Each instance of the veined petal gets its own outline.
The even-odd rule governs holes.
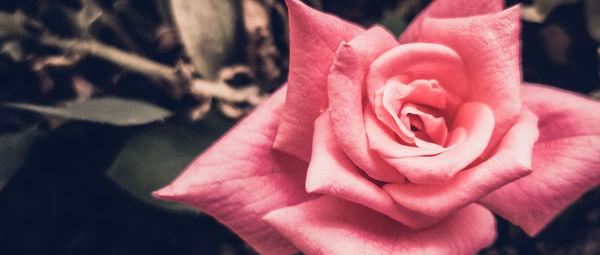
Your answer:
[[[502,138],[504,134],[512,125],[520,113],[521,101],[519,92],[521,84],[520,61],[520,9],[518,5],[497,13],[461,18],[428,18],[423,20],[418,38],[418,42],[435,43],[444,45],[455,51],[462,58],[469,82],[468,95],[465,101],[481,102],[489,106],[494,114],[496,125],[486,153],[493,149]]]
[[[327,111],[316,120],[315,127],[315,134],[313,144],[313,155],[308,170],[306,182],[306,190],[310,193],[316,193],[334,196],[361,204],[390,217],[413,229],[418,229],[430,226],[443,219],[429,216],[406,209],[395,202],[387,193],[368,178],[361,174],[360,170],[348,159],[337,145],[330,126],[330,121]],[[404,182],[404,178],[396,172],[399,178],[395,183],[400,183]]]
[[[506,184],[531,173],[531,166],[532,150],[538,136],[537,118],[530,110],[524,109],[517,122],[507,133],[490,158],[473,167],[460,172],[448,182],[440,184],[422,185],[410,183],[398,184],[386,184],[383,188],[400,204],[415,211],[440,217],[446,215],[475,201]]]
[[[374,152],[369,148],[364,126],[363,109],[364,90],[363,81],[370,63],[381,54],[397,45],[395,38],[382,27],[374,26],[351,41],[340,45],[337,51],[336,58],[329,75],[328,82],[329,115],[331,119],[331,127],[340,147],[356,165],[371,177],[381,181],[390,181],[397,180],[400,174],[385,162]]]
[[[399,38],[399,42],[402,44],[416,42],[421,30],[421,25],[424,19],[429,18],[451,18],[466,17],[498,12],[503,9],[503,0],[436,0],[420,13],[410,24]]]
[[[600,183],[600,113],[600,102],[554,88],[538,85],[524,85],[522,89],[522,96],[524,104],[538,116],[540,137],[533,150],[532,166],[533,173],[507,185],[488,195],[481,200],[482,204],[504,218],[519,226],[530,235],[535,235],[561,211],[584,193]]]
[[[358,26],[331,15],[320,12],[307,6],[299,0],[286,0],[289,13],[290,35],[290,72],[288,78],[288,90],[284,110],[281,116],[281,122],[278,129],[274,147],[308,161],[310,156],[313,127],[313,122],[328,105],[327,94],[327,78],[335,57],[336,50],[342,41],[350,41],[365,30]]]
[[[420,230],[413,230],[386,216],[354,203],[328,196],[324,196],[307,202],[273,211],[265,216],[265,220],[278,230],[306,254],[413,254],[417,255],[428,254],[434,255],[443,254],[472,254],[492,243],[496,235],[494,218],[491,213],[480,205],[473,204],[449,216],[443,221],[429,228]]]
[[[291,156],[272,150],[272,144],[277,128],[285,97],[285,87],[277,92],[187,167],[183,173],[172,183],[163,189],[157,191],[153,194],[162,199],[179,201],[195,207],[213,216],[237,233],[259,252],[267,254],[295,253],[296,248],[271,227],[262,221],[262,217],[272,210],[301,202],[310,197],[303,189],[307,164]]]

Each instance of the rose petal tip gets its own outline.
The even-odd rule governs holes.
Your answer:
[[[308,179],[306,183],[305,188],[305,190],[308,194],[319,193],[320,189],[320,188],[319,184],[313,183],[312,181],[308,181],[309,179]]]
[[[281,209],[276,209],[269,212],[264,215],[263,214],[262,220],[272,227],[279,230],[279,228],[281,224],[280,219],[282,216],[282,212],[281,212],[283,208],[279,208]],[[288,214],[286,217],[289,216]]]
[[[167,200],[176,200],[181,196],[173,189],[172,185],[169,185],[153,192],[152,193],[153,196],[160,199]]]
[[[512,16],[510,17],[517,20],[520,20],[521,14],[521,4],[516,4],[514,5],[509,7],[502,11],[502,12]],[[519,22],[518,24],[520,24]]]
[[[285,0],[285,3],[288,9],[288,11],[297,7],[300,5],[304,5],[305,4],[300,1],[296,0]]]

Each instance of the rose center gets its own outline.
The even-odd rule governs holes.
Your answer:
[[[446,108],[447,100],[445,91],[436,80],[415,80],[408,84],[402,83],[399,78],[390,78],[384,86],[375,92],[374,108],[378,119],[387,125],[396,134],[401,142],[419,147],[440,147],[445,145],[448,134],[445,119],[439,115],[440,110]]]
[[[409,114],[406,116],[408,116],[410,123],[410,129],[413,133],[414,132],[422,131],[424,127],[423,121],[416,115],[414,114]]]
[[[417,132],[423,130],[423,121],[416,115],[412,114],[408,114],[408,118],[410,119],[410,131]]]

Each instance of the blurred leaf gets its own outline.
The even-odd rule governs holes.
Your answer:
[[[216,140],[232,123],[223,121],[215,126],[215,119],[211,117],[210,120],[213,126],[206,126],[175,124],[154,125],[132,136],[126,143],[107,173],[109,177],[122,187],[143,201],[165,208],[173,210],[191,210],[191,208],[177,202],[160,200],[152,196],[152,192],[167,185],[201,152]]]
[[[6,106],[14,108],[36,112],[45,115],[62,118],[69,120],[77,120],[95,122],[121,126],[139,125],[161,120],[169,117],[172,113],[165,109],[142,101],[112,97],[103,97],[101,98],[93,98],[82,103],[71,107],[46,106],[23,103],[5,103]]]
[[[37,124],[17,132],[0,134],[0,190],[4,188],[9,181],[22,166],[24,164],[31,147],[33,144],[39,132]]]
[[[15,40],[10,40],[12,41],[8,41],[2,45],[0,52],[3,53],[7,54],[13,60],[17,62],[20,62],[24,60],[25,56],[24,50],[19,41]]]
[[[585,4],[586,24],[589,35],[597,42],[600,43],[600,1],[596,0],[585,0]]]
[[[429,1],[415,0],[406,0],[398,2],[395,8],[391,9],[384,9],[382,14],[382,18],[380,22],[384,27],[390,30],[395,36],[400,36],[404,30],[405,30],[412,19],[427,6],[425,3]]]
[[[591,97],[595,99],[600,100],[600,89],[599,89],[592,91],[589,93],[587,94]]]
[[[547,17],[557,6],[568,4],[573,4],[582,0],[534,0],[532,4],[528,6],[523,6],[521,9],[521,18],[524,20],[535,23],[543,23]],[[596,0],[590,0],[593,1],[598,1]]]
[[[0,39],[11,38],[16,38],[28,36],[29,34],[25,26],[25,18],[23,14],[19,12],[16,12],[12,14],[0,11]]]
[[[384,11],[383,16],[381,21],[381,25],[382,25],[395,35],[397,36],[401,35],[408,25],[405,20],[406,16],[406,14],[402,12],[394,11]]]
[[[215,79],[220,68],[224,64],[227,57],[233,47],[236,28],[236,1],[232,0],[171,0],[171,7],[178,31],[187,53],[200,74],[209,79]]]

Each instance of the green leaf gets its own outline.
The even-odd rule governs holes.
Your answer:
[[[69,120],[77,120],[94,122],[122,126],[138,125],[163,120],[171,115],[171,112],[155,105],[141,101],[136,100],[111,97],[104,97],[100,98],[93,98],[82,103],[69,107],[47,106],[22,103],[4,103],[4,105],[13,108],[36,112],[48,116],[63,118]]]
[[[31,147],[39,133],[37,124],[17,132],[0,134],[0,190],[4,188],[9,181],[22,166],[24,164]]]
[[[152,192],[167,185],[200,153],[216,140],[232,123],[222,121],[215,126],[214,117],[211,125],[200,125],[167,124],[151,126],[132,136],[126,143],[107,173],[112,180],[141,200],[168,209],[189,211],[191,208],[177,202],[160,200],[152,196]]]
[[[236,5],[234,0],[171,0],[171,8],[179,34],[187,52],[198,71],[203,77],[210,79],[215,79],[220,68],[223,66],[228,55],[233,50],[237,20]]]

